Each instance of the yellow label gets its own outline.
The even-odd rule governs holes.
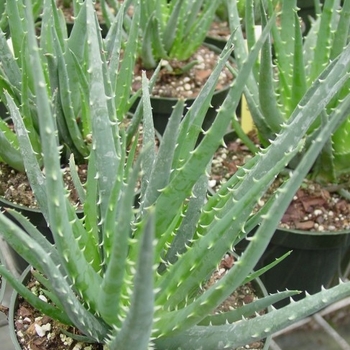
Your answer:
[[[254,129],[254,125],[253,121],[246,99],[244,95],[242,95],[241,106],[241,124],[243,131],[247,134]]]
[[[245,97],[242,93],[241,108],[241,125],[243,130],[246,134],[253,130],[255,126],[254,125],[253,120]],[[260,25],[256,25],[254,29],[255,29],[255,37],[258,38],[260,37],[262,31],[262,27]],[[246,46],[247,48],[247,42],[245,42]]]

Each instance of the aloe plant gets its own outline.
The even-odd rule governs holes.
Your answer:
[[[271,13],[275,6],[280,9],[280,13],[272,30],[270,39],[266,41],[261,53],[261,57],[247,83],[245,94],[254,122],[262,141],[266,144],[280,131],[282,126],[289,118],[302,97],[324,68],[341,53],[349,38],[350,19],[348,14],[350,9],[350,1],[326,0],[322,8],[319,2],[315,1],[319,16],[312,24],[310,31],[303,37],[295,1],[270,1],[266,10]],[[349,173],[350,140],[349,135],[350,120],[348,117],[331,136],[317,159],[312,170],[313,178],[321,182],[340,182],[342,176]],[[237,18],[238,11],[233,2],[228,1],[231,13],[231,28],[237,28],[237,34],[235,38],[237,65],[241,66],[250,48],[255,41],[253,26],[254,22],[253,1],[247,2],[245,19],[250,19],[246,32],[248,45],[248,50],[245,49],[244,40]],[[338,108],[342,100],[348,95],[349,85],[349,80],[320,114],[308,132],[306,143],[311,144],[317,132],[317,128],[327,122],[334,110]]]
[[[184,61],[191,57],[203,43],[208,30],[213,19],[219,3],[215,1],[201,0],[190,1],[188,0],[152,0],[148,1],[141,1],[140,37],[142,38],[139,52],[139,56],[145,69],[155,68],[162,59],[167,60],[175,58],[180,61]],[[182,69],[188,69],[188,67]]]
[[[220,3],[219,7],[217,8],[216,13],[217,18],[221,20],[222,21],[227,21],[228,23],[229,17],[229,12],[227,8],[226,0],[221,0]],[[245,14],[246,1],[242,0],[237,0],[236,3],[238,11],[239,16],[242,18],[246,15]],[[254,6],[255,12],[255,19],[259,21],[260,13],[260,9],[259,4],[260,4],[259,0],[254,0],[255,8]],[[230,1],[233,2],[233,0]]]
[[[91,145],[91,122],[89,112],[86,107],[86,102],[88,98],[88,64],[86,35],[87,26],[91,24],[86,21],[86,6],[81,4],[71,33],[68,38],[65,20],[62,11],[57,8],[54,0],[44,0],[41,5],[43,10],[40,31],[40,63],[44,71],[45,85],[49,95],[52,112],[55,115],[59,137],[59,142],[62,147],[62,162],[66,164],[72,152],[77,163],[85,162],[90,153]],[[42,130],[38,118],[38,107],[35,101],[35,95],[34,88],[37,77],[33,70],[29,55],[27,29],[30,24],[24,13],[25,1],[6,1],[6,14],[9,19],[9,25],[13,50],[12,53],[4,32],[0,32],[0,98],[6,104],[6,94],[10,95],[17,107],[30,134],[31,145],[37,155],[39,162],[42,162],[42,146],[40,136]],[[116,15],[106,38],[100,38],[102,46],[108,60],[103,72],[108,82],[109,108],[115,111],[110,122],[120,122],[126,118],[129,108],[137,96],[130,97],[130,88],[132,80],[135,57],[134,53],[137,46],[137,25],[140,11],[135,7],[134,17],[130,24],[130,40],[126,43],[123,29],[121,24],[125,11],[130,7],[130,1],[126,1]],[[13,168],[20,171],[24,171],[24,160],[19,149],[18,133],[13,133],[11,126],[6,120],[0,118],[0,160],[7,163]],[[79,2],[75,2],[77,11]]]
[[[81,331],[81,339],[103,343],[111,350],[128,349],[221,349],[243,345],[261,339],[311,313],[350,294],[350,283],[343,283],[279,310],[254,318],[247,317],[282,298],[295,295],[296,291],[287,291],[268,296],[238,310],[216,315],[212,312],[239,286],[257,277],[262,271],[253,272],[253,268],[266,247],[283,213],[325,140],[345,117],[350,103],[349,96],[342,101],[337,112],[318,130],[319,134],[298,167],[273,199],[260,212],[252,214],[256,202],[286,163],[304,146],[304,136],[318,115],[342,87],[346,80],[345,73],[350,66],[350,46],[346,47],[340,56],[330,63],[312,85],[293,112],[285,127],[268,148],[258,154],[211,197],[207,198],[207,168],[231,120],[231,111],[235,109],[255,61],[273,23],[271,19],[241,69],[213,124],[198,145],[196,140],[222,67],[231,54],[232,36],[223,51],[217,66],[186,116],[182,119],[183,101],[179,101],[174,110],[159,147],[155,147],[148,81],[144,75],[142,84],[143,138],[141,152],[137,150],[138,137],[127,148],[125,129],[113,119],[116,107],[111,108],[109,77],[105,73],[108,58],[102,46],[91,0],[85,0],[86,28],[87,82],[88,90],[86,108],[91,118],[91,150],[86,184],[77,183],[84,203],[84,218],[79,218],[66,196],[60,169],[60,150],[55,118],[51,106],[51,99],[45,83],[45,69],[42,65],[33,26],[28,26],[27,50],[37,77],[33,86],[39,122],[42,129],[41,138],[45,176],[31,147],[30,135],[12,96],[6,92],[5,97],[18,132],[20,149],[26,153],[25,166],[35,193],[54,235],[55,245],[49,244],[31,223],[15,211],[9,211],[28,234],[0,212],[0,233],[13,248],[35,268],[35,274],[52,303],[45,303],[14,278],[5,266],[0,265],[0,272],[14,288],[39,310],[65,324],[73,325]],[[223,278],[205,291],[200,288],[225,254],[256,225],[260,225],[245,252]],[[140,206],[134,209],[134,194],[140,183]],[[28,23],[32,23],[31,12],[27,10]]]

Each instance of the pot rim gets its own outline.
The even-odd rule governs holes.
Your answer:
[[[338,231],[323,231],[325,232],[295,230],[289,229],[277,228],[271,240],[271,244],[276,244],[293,249],[312,250],[325,250],[345,248],[350,246],[350,230]]]

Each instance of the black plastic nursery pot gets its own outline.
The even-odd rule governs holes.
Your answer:
[[[8,117],[8,111],[4,103],[0,100],[0,118],[3,119],[7,119]]]
[[[5,209],[4,214],[13,221],[21,227],[22,227],[10,214],[6,212],[6,209],[13,209],[20,213],[30,221],[43,235],[50,243],[54,243],[52,232],[48,226],[44,216],[41,210],[36,208],[31,208],[13,203],[7,200],[0,196],[0,210]],[[80,209],[76,211],[79,218],[83,217],[83,212]]]
[[[316,293],[321,290],[322,286],[326,287],[330,286],[336,277],[341,275],[340,271],[343,261],[344,256],[350,245],[350,231],[332,232],[311,232],[307,231],[277,229],[274,234],[266,250],[258,262],[256,269],[267,265],[291,250],[291,254],[281,262],[260,277],[268,292],[271,293],[288,289],[303,291],[293,299],[297,300],[302,299],[305,295],[305,291],[311,294]],[[287,299],[276,304],[275,307],[280,307],[290,303]]]
[[[30,221],[42,234],[50,243],[54,243],[53,235],[47,224],[44,216],[40,209],[32,208],[27,207],[15,204],[1,197],[0,198],[0,210],[4,211],[5,216],[6,216],[20,227],[22,227],[10,214],[6,212],[6,208],[15,210],[20,213]],[[7,259],[4,264],[9,268],[11,265],[11,269],[15,269],[20,275],[29,264],[10,246],[5,242],[0,242],[0,244],[3,244],[3,249],[5,249],[7,254]],[[78,211],[78,216],[82,218],[83,213],[80,211]]]
[[[298,290],[303,292],[292,298],[296,300],[302,299],[305,295],[305,291],[311,294],[317,293],[321,290],[322,286],[327,287],[333,283],[338,282],[338,278],[344,275],[345,268],[350,268],[350,230],[326,232],[307,231],[278,228],[275,232],[265,251],[259,260],[255,268],[257,270],[268,265],[285,254],[291,252],[285,259],[268,271],[263,274],[260,278],[269,293],[274,293],[278,291],[291,290]],[[248,240],[243,240],[235,246],[236,253],[241,256],[248,244]],[[226,143],[236,139],[236,132],[231,132],[225,135],[224,139]],[[289,304],[289,300],[282,300],[274,306],[279,307]],[[255,228],[248,236],[253,235],[256,230]]]
[[[298,12],[299,18],[300,16],[302,20],[305,25],[305,34],[309,31],[311,24],[311,22],[310,17],[314,19],[316,18],[315,6],[314,5],[314,0],[298,0],[297,3],[298,8]],[[322,0],[321,3],[325,2]]]
[[[47,225],[44,217],[42,212],[38,209],[30,208],[15,204],[0,197],[0,210],[4,211],[5,216],[7,217],[19,226],[23,228],[5,209],[13,209],[19,212],[29,220],[45,237],[51,243],[53,243],[53,237],[51,232]],[[16,270],[20,273],[28,266],[28,263],[8,245],[6,245],[7,256],[9,260],[5,262],[6,265],[10,265]]]
[[[208,36],[205,38],[205,42],[216,47],[217,47],[222,50],[225,46],[227,42],[228,41],[224,38],[223,38]],[[233,52],[232,55],[233,56],[234,56]]]
[[[1,210],[6,208],[15,210],[20,213],[28,219],[52,244],[53,242],[53,237],[51,232],[47,225],[46,221],[43,214],[39,209],[26,207],[24,206],[15,204],[1,197],[0,198],[0,206]],[[16,220],[8,213],[5,210],[5,215],[20,226]]]
[[[259,277],[252,281],[252,284],[255,289],[256,293],[256,295],[260,298],[262,298],[268,296],[269,294],[264,284],[261,279],[261,277]],[[269,350],[272,337],[271,335],[270,335],[263,340],[264,344],[263,350]],[[270,306],[267,310],[267,312],[273,311],[272,310]]]
[[[152,96],[151,94],[150,99],[152,110],[154,127],[159,134],[163,135],[169,119],[175,106],[180,99],[176,97],[166,97]],[[210,106],[205,116],[202,126],[202,130],[208,130],[214,121],[217,114],[217,110],[221,105],[225,99],[229,91],[231,83],[215,91],[210,102]],[[219,55],[223,49],[204,41],[204,46],[208,47],[212,51]],[[185,104],[183,115],[187,112],[187,110],[195,101],[196,97],[191,98],[184,98]],[[130,111],[134,113],[141,99],[137,98],[134,104],[131,106]],[[229,61],[233,64],[233,60]]]
[[[163,135],[169,119],[174,108],[178,100],[177,98],[165,97],[156,97],[152,96],[150,98],[152,110],[154,127],[160,135]],[[217,114],[217,110],[221,105],[228,93],[230,86],[226,87],[214,93],[211,102],[211,106],[207,112],[202,126],[203,130],[207,130],[211,125],[215,119]],[[185,101],[184,115],[188,109],[194,102],[196,98],[187,98]],[[134,105],[131,109],[133,113],[141,99],[137,99]]]

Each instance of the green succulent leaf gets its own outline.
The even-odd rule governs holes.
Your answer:
[[[30,261],[47,275],[51,276],[51,283],[56,295],[60,300],[61,304],[65,307],[65,312],[69,318],[69,322],[66,317],[64,323],[72,323],[76,325],[83,333],[101,341],[106,335],[106,331],[104,325],[84,308],[77,298],[62,274],[59,268],[50,257],[50,251],[45,251],[43,247],[30,237],[15,224],[1,213],[0,218],[7,240],[16,250],[23,257]],[[55,308],[50,312],[51,306],[44,307],[34,297],[32,293],[23,290],[27,288],[9,276],[9,281],[17,291],[39,306],[39,310],[46,312],[53,316],[59,314]],[[8,276],[9,273],[4,272],[2,276]],[[62,315],[59,319],[64,319]]]
[[[290,118],[294,110],[308,89],[321,73],[345,48],[348,43],[349,21],[349,13],[350,5],[348,0],[342,2],[338,1],[326,0],[321,8],[319,1],[314,1],[319,15],[307,33],[302,33],[300,22],[296,12],[297,0],[285,2],[279,1],[267,3],[268,14],[274,13],[276,4],[280,11],[279,17],[271,31],[271,41],[273,40],[273,51],[276,57],[274,61],[276,67],[272,66],[271,48],[267,43],[262,51],[261,60],[256,62],[259,67],[259,74],[252,75],[247,81],[245,96],[247,100],[251,114],[263,144],[267,144],[274,139],[283,126],[283,121]],[[329,174],[328,181],[338,182],[343,174],[347,172],[346,167],[341,167],[340,163],[346,164],[346,158],[336,156],[336,149],[342,148],[342,154],[347,154],[344,138],[347,133],[347,122],[343,122],[335,133],[343,137],[331,136],[324,149],[321,153],[312,170],[312,177],[316,179],[325,178],[326,171],[321,171],[326,168]],[[232,4],[227,4],[231,15],[229,19],[231,28],[237,28],[236,45],[237,52],[236,59],[240,68],[253,42],[253,35],[249,35],[250,44],[247,51],[244,47],[244,39],[237,18],[237,8]],[[323,123],[322,118],[331,116],[333,108],[338,109],[340,102],[348,95],[349,83],[348,81],[334,96],[326,107],[326,115],[318,117],[308,131],[306,148],[312,143],[313,133]],[[246,10],[248,28],[255,24],[247,8]],[[262,25],[265,26],[266,20],[262,10]]]
[[[143,66],[147,69],[155,68],[162,59],[168,60],[170,58],[182,61],[189,59],[203,43],[215,14],[219,2],[198,0],[192,1],[187,0],[173,1],[153,1],[141,2],[141,10],[140,33],[142,38],[142,42],[139,53]]]
[[[155,222],[152,212],[146,216],[146,223],[141,223],[145,226],[139,248],[139,251],[134,279],[134,289],[131,298],[131,304],[126,317],[120,330],[110,343],[110,347],[120,350],[127,349],[144,350],[148,349],[152,330],[154,309],[154,291],[153,287],[154,275],[154,257],[153,253]]]
[[[1,154],[1,162],[5,162],[15,169],[20,171],[24,171],[24,167],[23,160],[21,153],[18,147],[18,142],[13,131],[9,128],[8,124],[2,119],[0,121],[0,146],[2,151]]]
[[[350,293],[349,284],[341,284],[279,310],[270,309],[269,305],[298,292],[287,291],[267,296],[241,308],[216,315],[215,310],[241,285],[256,278],[288,255],[255,272],[254,267],[267,246],[290,201],[322,150],[328,151],[327,157],[336,163],[331,141],[346,134],[334,134],[339,127],[346,129],[350,98],[346,93],[350,63],[350,44],[344,47],[311,84],[297,76],[303,70],[301,57],[287,59],[298,68],[294,76],[281,75],[285,87],[302,86],[306,91],[285,98],[294,104],[287,119],[273,136],[268,147],[261,150],[210,197],[207,193],[207,182],[212,156],[221,144],[244,90],[255,114],[263,121],[265,111],[261,109],[258,66],[266,67],[266,81],[260,81],[271,89],[264,93],[277,101],[270,48],[271,32],[277,48],[289,36],[275,25],[275,14],[268,21],[262,10],[263,32],[257,41],[250,28],[249,55],[244,46],[237,46],[235,79],[211,127],[203,132],[201,126],[217,84],[217,80],[232,51],[232,43],[241,44],[243,39],[240,27],[230,38],[213,73],[192,106],[185,113],[183,100],[175,106],[164,134],[156,144],[150,95],[159,67],[149,82],[144,73],[142,84],[142,99],[128,125],[122,114],[130,103],[130,70],[135,59],[137,34],[153,15],[160,33],[167,32],[174,40],[171,46],[180,45],[184,32],[188,37],[199,23],[206,24],[216,3],[205,0],[181,1],[181,7],[174,1],[136,1],[133,16],[128,13],[131,0],[114,7],[118,10],[114,19],[109,15],[111,29],[105,40],[101,37],[93,0],[75,1],[77,20],[69,39],[61,25],[60,14],[54,9],[45,9],[44,32],[40,48],[35,32],[31,0],[19,0],[5,9],[14,14],[12,26],[21,20],[22,29],[29,29],[25,35],[15,32],[17,52],[21,47],[23,56],[19,65],[21,94],[14,88],[4,89],[11,84],[8,76],[1,78],[1,98],[5,98],[18,134],[10,134],[4,123],[0,125],[11,146],[20,149],[28,176],[53,235],[54,244],[49,243],[32,223],[15,211],[0,213],[0,235],[36,270],[35,275],[42,285],[42,291],[54,303],[45,305],[0,265],[0,271],[20,293],[41,310],[65,323],[72,324],[82,333],[81,340],[101,343],[114,350],[129,349],[221,349],[240,346],[268,337],[274,332]],[[70,155],[72,173],[83,204],[82,214],[68,200],[62,177],[61,161],[72,146],[59,134],[68,130],[72,140],[79,130],[88,162],[87,181],[82,185],[75,169],[76,158]],[[253,208],[279,173],[297,154],[301,162],[266,204],[256,214]],[[206,282],[227,252],[233,251],[236,244],[245,239],[248,246],[223,277],[209,287]],[[296,38],[287,45],[295,53],[301,52],[303,47],[295,16],[282,15],[283,21]],[[44,173],[30,133],[35,129],[40,136]],[[228,2],[231,24],[239,25],[238,10],[234,2]],[[251,0],[244,18],[253,20],[255,16]],[[49,30],[48,14],[54,14],[54,28]],[[17,61],[8,56],[7,73]],[[125,30],[136,41],[124,43]],[[170,33],[169,22],[177,25],[178,32]],[[296,3],[292,2],[281,9],[293,9]],[[269,313],[259,316],[254,314],[268,308]],[[53,6],[53,0],[45,0],[45,6]],[[199,21],[192,10],[198,11],[202,17]],[[343,148],[334,148],[342,158]],[[7,214],[12,215],[17,224],[8,219]],[[343,27],[347,23],[345,16],[341,21]],[[0,48],[6,43],[0,37]],[[269,3],[269,13],[275,4]],[[67,110],[62,103],[70,103]],[[117,97],[118,90],[125,95]]]
[[[260,67],[259,74],[259,100],[262,112],[264,114],[268,113],[271,117],[267,119],[267,122],[271,128],[275,132],[279,132],[280,126],[284,121],[284,117],[278,107],[277,97],[275,90],[275,75],[274,71],[272,55],[271,50],[271,41],[269,37],[265,42],[261,51]],[[263,15],[263,24],[267,25],[266,24],[266,16]]]
[[[228,347],[234,347],[243,346],[263,338],[286,327],[290,324],[302,319],[313,313],[313,310],[324,308],[335,300],[340,300],[345,297],[348,293],[350,287],[349,283],[343,283],[329,290],[324,290],[312,296],[309,296],[302,300],[296,303],[294,302],[283,308],[261,316],[250,319],[246,319],[236,323],[214,326],[196,326],[176,336],[163,338],[155,340],[156,348],[172,350],[179,350],[185,348],[191,350],[196,350],[200,348],[204,350],[219,349],[224,349]]]
[[[223,325],[228,323],[232,324],[233,323],[252,316],[256,316],[256,313],[263,311],[264,313],[266,309],[277,302],[286,298],[290,298],[300,293],[301,292],[295,291],[284,291],[261,298],[254,301],[250,303],[244,305],[234,310],[209,316],[199,323],[199,325],[207,326],[212,325],[214,326],[219,325]]]
[[[124,302],[122,294],[124,290],[125,276],[125,272],[127,269],[127,260],[128,256],[130,239],[132,235],[130,224],[132,222],[134,214],[132,209],[134,200],[134,193],[140,169],[140,163],[141,159],[139,158],[132,172],[129,176],[128,184],[121,184],[122,188],[120,190],[118,182],[112,192],[111,199],[114,203],[119,202],[120,206],[111,206],[106,219],[105,237],[104,242],[110,241],[110,247],[106,243],[104,247],[106,258],[106,266],[99,298],[99,308],[102,318],[109,324],[116,326],[120,328],[121,321],[118,317],[120,309]]]
[[[5,35],[3,32],[0,32],[0,37],[1,69],[2,73],[1,76],[3,80],[6,76],[6,79],[13,90],[13,92],[17,92],[21,91],[20,80],[21,82],[21,73],[16,60],[10,48]]]
[[[66,267],[71,270],[72,277],[77,279],[77,285],[81,285],[79,291],[85,295],[87,299],[92,305],[96,304],[96,289],[93,284],[89,284],[87,280],[94,281],[99,285],[99,277],[91,264],[92,262],[96,263],[94,253],[88,258],[89,263],[85,260],[85,256],[89,256],[91,251],[91,244],[84,248],[85,252],[82,251],[78,244],[84,244],[84,238],[82,237],[81,222],[76,218],[76,214],[74,208],[70,206],[66,197],[61,171],[57,136],[56,138],[55,126],[45,82],[44,76],[37,47],[36,38],[34,32],[34,27],[30,25],[28,35],[28,49],[33,61],[33,67],[38,78],[35,80],[36,100],[38,107],[38,115],[41,127],[48,136],[42,138],[43,151],[46,168],[52,170],[46,172],[45,181],[46,190],[50,193],[51,200],[47,202],[46,210],[55,242],[65,257],[63,260]],[[78,243],[73,232],[74,228],[78,237],[82,240]],[[28,18],[31,19],[31,12],[27,11]],[[44,189],[42,184],[38,189]],[[61,215],[61,209],[65,214]]]
[[[31,180],[39,206],[43,209],[44,217],[48,215],[45,209],[47,204],[46,198],[47,199],[45,190],[42,186],[45,180],[40,168],[40,165],[37,159],[35,150],[32,147],[27,130],[22,119],[18,109],[11,97],[5,93],[10,112],[11,117],[15,125],[17,137],[17,142],[19,143],[21,155],[21,160],[24,168],[28,169],[27,174],[28,178]],[[12,155],[15,156],[16,152]]]

